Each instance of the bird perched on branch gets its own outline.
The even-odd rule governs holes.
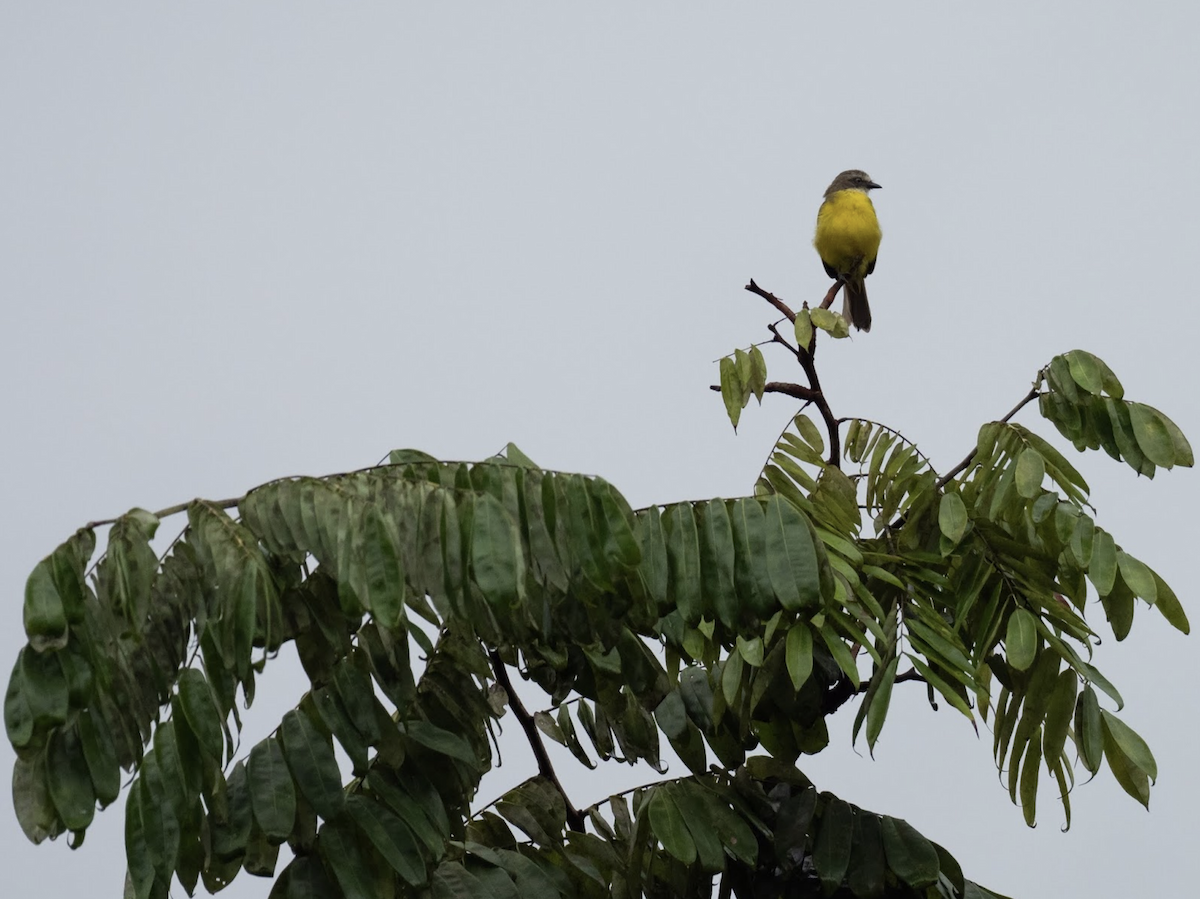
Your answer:
[[[881,238],[881,232],[873,205],[868,195],[869,190],[881,188],[864,171],[851,169],[840,173],[828,187],[818,214],[814,244],[828,275],[842,284],[845,292],[843,314],[849,323],[863,331],[870,331],[871,319],[864,279],[874,271]]]

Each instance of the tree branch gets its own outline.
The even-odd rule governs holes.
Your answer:
[[[830,449],[828,463],[832,466],[840,469],[841,449],[837,420],[826,401],[815,366],[814,358],[816,345],[815,331],[810,349],[794,348],[780,337],[776,328],[772,325],[769,329],[781,343],[793,350],[809,382],[808,395],[801,398],[813,403],[819,412],[826,426]],[[789,320],[795,322],[796,315],[790,307],[772,293],[761,288],[752,278],[744,289],[764,299]],[[831,288],[830,294],[825,298],[827,302],[832,302],[832,296],[836,294],[836,289]],[[794,397],[798,395],[790,391],[775,391],[788,393]]]
[[[936,482],[936,489],[940,490],[956,476],[966,470],[976,456],[977,449],[972,449],[963,459]],[[999,422],[1005,423],[1012,419],[1025,405],[1038,398],[1039,394],[1036,384]]]
[[[822,701],[822,713],[827,716],[831,714],[855,696],[866,691],[869,687],[871,681],[864,681],[856,685],[848,678],[843,675],[825,694]],[[924,678],[913,668],[896,676],[893,682],[898,683],[909,681],[915,681],[924,682]]]
[[[584,832],[584,814],[575,808],[558,777],[547,752],[533,717],[524,706],[514,688],[505,664],[496,650],[489,650],[489,656],[497,681],[507,694],[509,705],[521,726],[530,745],[538,765],[539,774],[549,780],[562,796],[564,801],[568,828],[576,832]]]
[[[764,393],[778,393],[788,395],[806,402],[816,402],[819,395],[814,391],[801,385],[789,382],[767,382],[764,386]],[[720,385],[710,385],[710,390],[717,392],[721,390]]]
[[[794,323],[796,317],[794,312],[782,301],[769,292],[759,287],[753,279],[743,288],[763,298],[773,306],[790,321]]]

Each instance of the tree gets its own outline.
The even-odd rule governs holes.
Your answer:
[[[834,415],[815,366],[818,331],[844,337],[847,323],[824,303],[796,312],[752,281],[747,287],[783,315],[768,330],[805,373],[806,384],[768,381],[761,349],[738,350],[720,363],[721,394],[734,427],[751,397],[783,393],[815,408],[820,426],[801,411],[779,438],[751,495],[634,509],[604,479],[542,470],[514,446],[481,463],[443,462],[411,449],[392,452],[384,464],[332,477],[274,480],[233,501],[194,501],[152,514],[141,509],[81,528],[38,564],[26,582],[26,634],[4,701],[7,734],[18,755],[12,782],[18,819],[33,842],[68,832],[77,847],[96,812],[119,797],[122,769],[133,772],[126,811],[127,895],[165,897],[172,881],[217,892],[240,871],[276,878],[271,896],[692,896],[994,896],[965,878],[951,854],[900,819],[859,808],[815,787],[794,763],[828,746],[827,717],[855,702],[854,738],[876,746],[895,686],[912,682],[971,723],[991,726],[994,758],[1031,826],[1042,770],[1055,779],[1068,827],[1077,768],[1092,775],[1103,765],[1144,806],[1157,768],[1147,744],[1118,717],[1122,696],[1092,662],[1097,636],[1084,615],[1094,593],[1118,641],[1128,635],[1139,598],[1186,634],[1189,623],[1171,587],[1092,521],[1086,482],[1055,447],[1011,418],[1030,402],[1079,449],[1102,449],[1144,475],[1194,461],[1187,439],[1165,414],[1124,398],[1121,383],[1102,361],[1078,349],[1053,358],[1009,414],[980,428],[976,445],[953,470],[937,474],[916,445],[891,426]],[[580,762],[645,760],[663,772],[660,734],[690,772],[579,810],[549,760],[543,739],[563,743]],[[238,759],[239,693],[249,708],[257,674],[286,641],[293,641],[311,685],[274,732]],[[469,807],[492,760],[490,731],[509,714],[522,727],[540,773],[474,814]],[[161,519],[186,512],[187,526],[160,559],[150,547]],[[530,713],[511,684],[513,668],[547,694],[548,710]],[[97,528],[109,524],[107,551],[93,564]],[[333,753],[335,739],[353,766],[347,783]],[[282,843],[295,857],[280,866]]]

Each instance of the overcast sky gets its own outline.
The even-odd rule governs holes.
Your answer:
[[[978,424],[1007,412],[1054,353],[1086,347],[1111,364],[1131,397],[1163,409],[1200,445],[1200,406],[1194,392],[1200,59],[1195,4],[891,4],[654,4],[438,4],[200,3],[40,3],[0,2],[0,421],[3,427],[0,656],[5,674],[23,641],[21,595],[28,570],[80,524],[138,506],[155,510],[195,496],[232,497],[271,477],[353,470],[410,445],[446,458],[480,459],[512,440],[543,466],[602,475],[639,504],[746,494],[794,403],[777,397],[747,411],[736,437],[710,384],[720,355],[765,337],[771,310],[740,288],[752,277],[796,306],[819,301],[829,283],[810,244],[816,208],[834,174],[858,166],[884,186],[874,196],[885,238],[869,287],[875,330],[822,350],[821,375],[835,413],[881,419],[903,430],[946,471],[974,444]],[[995,775],[990,744],[951,710],[930,712],[919,684],[899,689],[874,762],[850,751],[848,705],[827,751],[802,764],[819,785],[869,809],[903,817],[956,854],[968,877],[1015,897],[1183,895],[1195,878],[1197,647],[1142,605],[1126,643],[1113,641],[1097,605],[1098,665],[1125,693],[1125,720],[1151,743],[1161,770],[1148,815],[1104,773],[1073,792],[1074,827],[1064,835],[1054,795],[1042,793],[1039,828],[1029,831]],[[1172,583],[1195,622],[1195,471],[1163,472],[1151,483],[1096,453],[1077,458],[1105,529]],[[124,868],[121,805],[100,814],[81,850],[26,842],[6,801],[0,804],[0,851],[7,895],[120,895]],[[268,670],[245,737],[256,741],[302,692],[304,676],[284,658]],[[580,805],[648,778],[646,770],[596,778],[565,772]],[[484,802],[529,772],[514,761],[480,795]],[[269,884],[242,874],[225,895],[265,897]],[[799,378],[780,354],[767,356],[773,379]],[[1031,406],[1018,420],[1052,434]]]

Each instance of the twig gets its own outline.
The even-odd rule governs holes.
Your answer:
[[[777,328],[777,323],[768,324],[768,329],[774,336],[771,342],[778,343],[782,345],[795,355],[798,359],[801,351],[792,345],[784,338],[780,334]]]
[[[525,733],[538,765],[539,774],[551,782],[563,798],[566,809],[566,816],[569,829],[576,832],[584,832],[584,815],[574,806],[560,781],[549,757],[534,720],[522,703],[514,688],[505,664],[496,650],[489,650],[489,656],[497,681],[508,695],[509,705]]]
[[[753,279],[744,288],[744,289],[757,295],[768,301],[772,305],[783,315],[790,321],[794,323],[796,317],[794,312],[782,301],[769,292],[759,287]]]
[[[936,489],[941,489],[957,475],[966,470],[976,456],[977,449],[972,449],[958,464],[939,479],[936,483]],[[1006,423],[1018,413],[1028,403],[1038,398],[1039,394],[1038,388],[1035,386],[1002,418],[998,420],[1002,423]]]
[[[832,304],[844,282],[837,280],[830,288],[820,305],[821,309],[828,309]]]
[[[163,519],[185,511],[190,507],[192,501],[188,501],[151,513],[158,519]],[[236,507],[244,497],[238,497],[215,501],[207,501],[210,505],[223,509]],[[113,524],[119,520],[120,516],[88,522],[85,526],[86,529],[92,529]]]

